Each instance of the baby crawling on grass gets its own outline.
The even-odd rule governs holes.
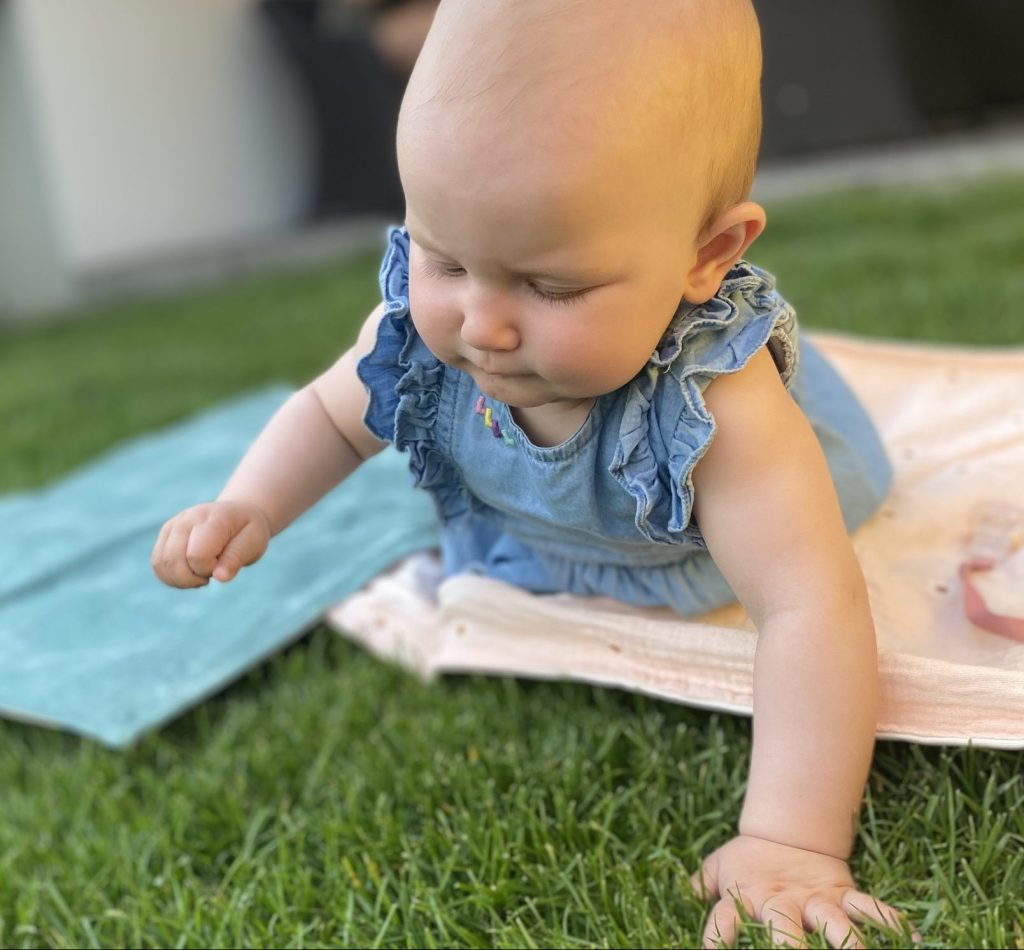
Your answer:
[[[735,940],[741,907],[788,945],[804,945],[804,930],[822,928],[830,945],[860,946],[855,923],[901,926],[900,913],[856,888],[847,864],[874,742],[878,688],[874,632],[865,585],[847,533],[879,507],[891,472],[871,423],[833,368],[798,335],[794,311],[776,291],[774,277],[743,259],[767,222],[763,208],[748,200],[760,135],[760,42],[750,0],[443,0],[413,73],[398,120],[398,158],[407,207],[404,227],[392,228],[381,272],[382,303],[368,316],[354,346],[280,408],[215,501],[189,508],[163,525],[152,556],[157,576],[177,588],[228,581],[263,554],[271,538],[389,441],[408,453],[415,482],[433,495],[441,519],[445,570],[479,572],[534,591],[610,596],[637,606],[662,605],[689,616],[738,599],[756,623],[753,754],[737,835],[705,858],[690,880],[699,894],[716,899],[703,934],[706,947]]]

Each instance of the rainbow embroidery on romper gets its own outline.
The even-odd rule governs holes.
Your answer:
[[[497,420],[493,417],[492,408],[485,405],[485,397],[481,394],[476,403],[475,410],[476,414],[480,415],[484,424],[491,432],[495,438],[501,438],[506,445],[515,445],[514,440],[510,438],[507,434],[503,433]]]

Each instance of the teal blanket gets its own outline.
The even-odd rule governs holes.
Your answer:
[[[148,559],[161,523],[184,507],[215,496],[248,445],[290,391],[277,386],[225,403],[172,428],[133,440],[43,490],[0,498],[0,713],[79,732],[113,746],[127,745],[144,731],[169,720],[298,637],[330,607],[404,555],[437,544],[437,518],[428,494],[410,489],[407,459],[390,448],[371,460],[273,541],[265,557],[229,584],[184,591],[167,588],[154,577]]]

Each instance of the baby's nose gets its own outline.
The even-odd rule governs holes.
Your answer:
[[[477,350],[484,351],[511,351],[518,348],[520,341],[519,333],[513,319],[500,310],[493,307],[479,306],[464,309],[461,335],[465,343]]]

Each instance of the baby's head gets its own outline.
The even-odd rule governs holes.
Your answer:
[[[398,153],[411,239],[410,290],[413,318],[427,345],[442,359],[469,371],[485,391],[514,405],[527,406],[562,399],[585,398],[620,387],[641,369],[683,298],[701,304],[716,292],[725,274],[764,227],[764,212],[748,200],[760,133],[760,46],[757,22],[748,0],[647,0],[635,5],[616,0],[443,0],[410,80],[399,121]]]

